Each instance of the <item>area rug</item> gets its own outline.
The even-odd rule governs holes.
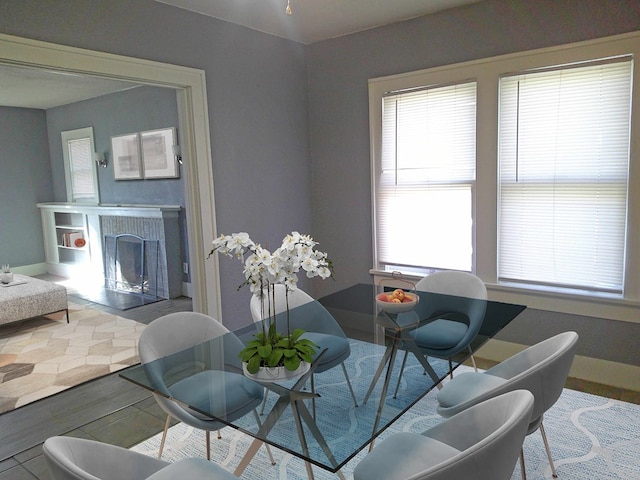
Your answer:
[[[544,422],[559,478],[566,480],[632,479],[640,477],[640,406],[565,389],[558,402],[546,413]],[[255,480],[271,479],[288,480],[307,480],[304,463],[296,457],[277,449],[272,449],[276,462],[275,467],[270,464],[265,449],[261,448],[240,478]],[[205,458],[205,433],[181,423],[170,429],[163,456],[165,460],[174,461],[187,457]],[[376,440],[376,444],[393,433],[400,431],[422,432],[441,422],[442,418],[436,412],[436,392],[431,392],[420,401]],[[221,440],[212,435],[212,460],[232,471],[238,465],[253,438],[228,427],[221,431]],[[525,438],[524,449],[528,480],[552,479],[551,473],[539,431]],[[322,395],[322,388],[332,388],[341,383],[346,387],[341,369],[337,368],[316,376],[316,389]],[[161,433],[132,448],[133,450],[157,457]],[[346,479],[352,479],[353,468],[367,453],[363,450],[341,470]],[[346,361],[350,375],[357,376],[357,343],[352,343],[352,356]],[[315,479],[337,479],[337,475],[313,466]],[[521,479],[520,466],[516,465],[512,479]],[[331,395],[324,395],[321,401],[331,401]],[[357,397],[362,398],[362,392],[356,392]]]
[[[137,341],[145,325],[138,322],[70,303],[68,324],[64,312],[56,313],[6,325],[0,326],[0,414],[54,394],[69,388],[138,363]]]

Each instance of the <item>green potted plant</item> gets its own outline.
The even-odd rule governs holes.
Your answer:
[[[317,347],[314,343],[302,336],[305,332],[301,329],[290,330],[288,292],[297,289],[298,274],[302,269],[309,278],[316,277],[327,278],[332,276],[333,266],[326,253],[318,251],[314,248],[317,244],[310,236],[293,232],[284,238],[281,246],[272,253],[252,241],[246,232],[229,235],[222,235],[213,241],[213,247],[209,255],[215,252],[244,261],[245,281],[238,288],[248,285],[252,293],[260,298],[262,313],[261,329],[240,353],[245,373],[251,375],[257,375],[262,379],[275,376],[277,368],[287,376],[300,375],[307,371]],[[286,316],[286,332],[279,332],[276,325],[275,287],[278,283],[285,286]],[[260,377],[261,371],[269,372]]]

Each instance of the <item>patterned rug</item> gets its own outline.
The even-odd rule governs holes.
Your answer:
[[[566,480],[635,479],[640,477],[640,406],[565,389],[557,403],[546,413],[544,422],[559,478]],[[261,448],[240,478],[256,480],[271,479],[288,480],[307,480],[304,462],[289,454],[272,448],[277,465],[270,465],[265,449]],[[187,457],[205,457],[205,433],[182,424],[178,424],[170,429],[163,456],[164,460],[173,461]],[[421,432],[441,422],[442,418],[436,412],[436,393],[432,392],[420,401],[384,433],[377,442],[398,431]],[[221,430],[222,440],[212,435],[212,460],[233,472],[253,439],[229,427]],[[540,433],[534,432],[525,439],[524,448],[528,480],[551,479],[551,473]],[[341,383],[347,388],[341,370],[337,368],[316,376],[316,388],[320,394],[323,388],[331,388]],[[157,457],[161,433],[132,448],[133,450]],[[352,480],[352,470],[367,452],[362,451],[342,469],[343,476]],[[352,354],[346,365],[351,374],[358,375],[354,365],[358,361],[357,342],[352,344]],[[313,466],[315,479],[334,479],[338,476]],[[513,480],[522,479],[519,464],[514,469]],[[322,401],[330,401],[332,396],[323,396]],[[356,391],[358,399],[363,396]]]
[[[137,350],[137,341],[145,325],[128,319],[69,303],[69,324],[63,312],[56,313],[6,325],[0,326],[0,414],[98,377],[117,371],[139,362]]]

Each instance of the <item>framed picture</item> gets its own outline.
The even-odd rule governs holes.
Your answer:
[[[123,135],[111,137],[112,155],[113,155],[114,177],[115,180],[133,180],[142,178],[142,172],[140,158],[140,152],[139,137],[137,133]]]
[[[151,131],[141,132],[141,137],[143,169],[145,178],[175,178],[179,177],[178,163],[173,148],[176,143],[176,128],[168,128]]]

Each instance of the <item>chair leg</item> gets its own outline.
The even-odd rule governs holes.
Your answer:
[[[448,358],[449,368],[449,373],[450,379],[453,379],[453,369],[451,357]]]
[[[520,453],[520,460],[521,470],[522,480],[526,480],[526,473],[524,457],[523,448],[521,448]]]
[[[347,372],[344,362],[342,362],[341,366],[350,391],[352,397],[354,402],[355,407],[358,407],[358,404]]]
[[[159,448],[159,452],[158,457],[160,459],[162,455],[168,430],[170,423],[171,416],[167,414],[167,419],[166,419],[160,446]]]
[[[217,430],[217,439],[220,440],[222,438],[220,430]]]
[[[475,360],[473,353],[473,352],[470,345],[469,344],[468,348],[471,355],[471,358],[472,364],[475,370],[475,372],[478,372],[477,366]]]
[[[557,478],[558,477],[552,458],[547,438],[542,422],[541,421],[539,428],[542,436],[546,451],[549,461],[552,473],[553,478]]]
[[[210,448],[211,444],[210,437],[210,431],[207,430],[205,433],[206,433],[206,456],[208,461],[212,460],[211,459]]]
[[[397,398],[397,394],[399,389],[399,387],[403,373],[406,363],[408,354],[408,350],[405,350],[405,352],[401,366],[395,391],[393,397],[394,399]],[[391,368],[391,365],[388,367]]]

